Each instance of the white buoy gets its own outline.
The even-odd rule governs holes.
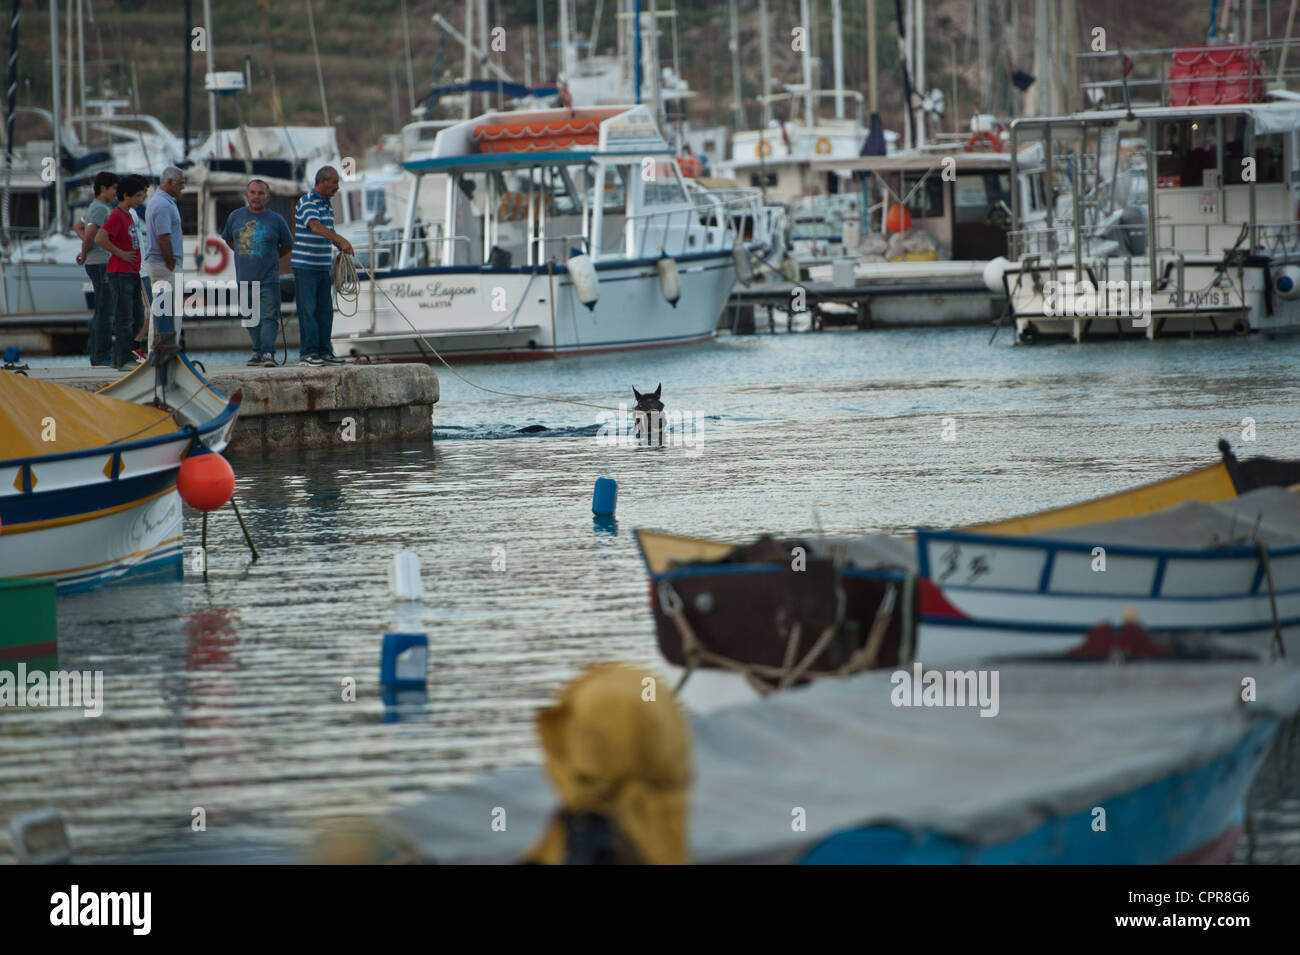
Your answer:
[[[659,259],[657,263],[658,274],[661,290],[666,300],[675,308],[677,303],[681,296],[680,281],[676,261],[664,252]]]
[[[593,262],[588,254],[578,254],[569,258],[565,264],[574,286],[579,301],[590,310],[594,310],[599,294],[599,283],[596,270]]]
[[[419,557],[415,552],[405,551],[394,555],[389,572],[390,589],[394,597],[401,600],[422,600],[422,587]]]
[[[752,265],[747,248],[740,241],[732,246],[732,254],[737,279],[743,286],[749,286],[753,280],[754,276]]]
[[[1300,267],[1289,265],[1277,272],[1273,280],[1274,289],[1279,297],[1285,300],[1292,300],[1300,297]]]
[[[1005,294],[1004,277],[1007,267],[1011,264],[1005,256],[999,256],[986,263],[982,274],[983,282],[990,291],[996,294]]]

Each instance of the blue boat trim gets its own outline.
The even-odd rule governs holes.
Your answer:
[[[177,467],[112,481],[102,480],[94,483],[18,496],[0,497],[0,509],[6,529],[18,533],[23,530],[20,525],[87,514],[147,499],[175,484]]]
[[[60,595],[91,590],[107,582],[135,581],[142,578],[165,575],[178,580],[184,578],[183,544],[179,541],[158,549],[148,557],[133,563],[121,562],[110,566],[59,579],[55,591]]]
[[[1105,547],[1107,555],[1115,555],[1148,558],[1162,557],[1195,560],[1218,560],[1226,558],[1258,558],[1258,550],[1252,545],[1226,545],[1214,548],[1188,548],[1144,547],[1106,544],[1102,542],[1084,543],[1044,537],[1005,537],[926,529],[918,529],[916,536],[922,562],[926,563],[925,543],[929,541],[947,541],[977,545],[1087,553],[1097,546]],[[1276,558],[1300,554],[1300,543],[1270,550],[1269,557]],[[929,576],[927,567],[923,566],[924,576]]]
[[[922,613],[920,619],[922,623],[933,626],[985,630],[1000,630],[1029,633],[1076,635],[1086,632],[1093,625],[1027,622],[1019,619],[1007,620],[988,617],[972,618],[958,618]],[[1272,633],[1274,629],[1273,619],[1269,617],[1256,623],[1217,625],[1213,628],[1215,632],[1227,634]],[[1143,624],[1150,632],[1159,634],[1204,633],[1205,625],[1193,625],[1174,627]],[[1300,616],[1280,618],[1278,625],[1283,628],[1300,625]],[[1118,597],[1114,600],[1132,599]]]
[[[1046,593],[1049,591],[1049,586],[1055,560],[1055,552],[1051,551],[1047,555],[1039,581],[1038,593]]]
[[[502,268],[463,265],[409,267],[386,270],[376,269],[375,276],[380,281],[397,278],[431,275],[463,275],[470,278],[485,275],[512,274],[546,276],[548,271],[545,265]],[[610,259],[595,261],[594,266],[598,272],[626,268],[657,269],[658,255],[631,259]],[[731,261],[731,250],[727,249],[687,253],[672,257],[679,263],[709,260],[713,259]],[[557,280],[570,281],[563,263],[555,263],[551,272]],[[359,269],[358,276],[360,280],[369,280],[368,271]]]
[[[887,824],[849,829],[827,836],[797,860],[800,864],[1166,864],[1209,844],[1243,818],[1243,803],[1251,782],[1267,754],[1280,722],[1269,718],[1249,728],[1233,748],[1187,771],[1177,772],[1127,792],[1087,800],[1087,806],[1068,815],[1052,817],[1025,834],[997,844],[982,846],[931,830],[914,833]],[[1094,806],[1106,809],[1106,831],[1094,831]]]
[[[1159,598],[1167,567],[1168,562],[1167,558],[1162,557],[1158,560],[1150,594],[1151,598]]]

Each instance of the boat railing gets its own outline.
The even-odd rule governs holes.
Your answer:
[[[463,235],[443,235],[441,223],[425,223],[426,235],[407,238],[399,236],[373,239],[361,252],[388,253],[388,265],[370,259],[372,268],[382,272],[386,269],[443,265],[444,256],[449,256],[454,243],[462,242],[472,251],[471,237]]]
[[[1240,225],[1199,221],[1170,221],[1158,219],[1156,225],[1157,240],[1167,236],[1170,242],[1159,248],[1176,250],[1185,254],[1220,254],[1233,243],[1222,241],[1230,235],[1234,238],[1240,231]],[[1008,232],[1008,258],[1018,260],[1028,255],[1072,252],[1074,247],[1074,225],[1068,223]],[[1273,253],[1294,249],[1300,242],[1300,223],[1293,222],[1259,223],[1248,227],[1247,238],[1254,242],[1242,242],[1245,248],[1253,247]],[[1148,225],[1143,222],[1134,224],[1115,223],[1104,228],[1095,224],[1080,227],[1085,244],[1107,240],[1113,233],[1145,235]],[[1200,243],[1190,240],[1199,235]]]
[[[666,210],[649,210],[626,217],[634,238],[632,256],[639,259],[650,253],[678,254],[729,249],[740,237],[735,218],[751,215],[757,220],[761,207],[758,196],[735,190],[739,196],[695,195],[690,206],[681,206]],[[702,235],[702,248],[697,242]]]

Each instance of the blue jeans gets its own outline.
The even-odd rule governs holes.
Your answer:
[[[107,263],[100,264],[86,264],[84,268],[92,284],[94,301],[94,311],[91,323],[90,346],[90,362],[92,366],[105,365],[111,361],[112,331],[112,323],[115,310],[115,300],[113,287],[107,280]]]
[[[295,288],[295,297],[300,333],[300,359],[311,356],[323,357],[332,355],[332,272],[324,269],[302,269],[294,268],[293,272]]]
[[[276,337],[278,332],[281,307],[281,290],[278,277],[274,280],[260,281],[260,306],[259,325],[248,326],[254,357],[259,357],[264,354],[274,354]]]

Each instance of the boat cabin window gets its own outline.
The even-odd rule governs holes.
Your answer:
[[[1243,159],[1246,155],[1247,121],[1246,117],[1224,117],[1224,182],[1228,185],[1245,184]],[[1283,183],[1283,136],[1279,134],[1256,134],[1254,155],[1255,161],[1255,184]]]
[[[653,175],[644,180],[644,202],[646,206],[679,204],[689,201],[677,176],[672,160],[658,160],[653,163]],[[649,164],[642,168],[651,168]]]
[[[247,207],[243,196],[225,195],[214,196],[215,214],[215,220],[210,231],[220,232],[231,214],[237,210]]]
[[[347,194],[347,200],[348,222],[356,222],[362,220],[362,197],[359,192],[354,190]]]
[[[918,189],[917,184],[926,173],[905,173],[902,180],[903,196],[912,195],[907,200],[907,207],[913,218],[940,218],[944,216],[943,185],[941,177],[931,173]]]
[[[773,188],[777,186],[778,182],[778,175],[774,172],[768,172],[763,174],[755,173],[751,173],[750,177],[750,186],[757,188]]]
[[[1176,120],[1157,123],[1157,187],[1162,188],[1200,188],[1206,185],[1205,174],[1207,170],[1211,173],[1211,187],[1218,168],[1216,126],[1215,116],[1193,120]]]
[[[177,200],[182,222],[182,234],[187,235],[198,235],[198,193],[183,192]]]
[[[990,172],[988,173],[958,175],[954,187],[955,222],[960,223],[984,223],[991,207],[1000,201],[1010,205],[1010,184],[1009,175]]]

